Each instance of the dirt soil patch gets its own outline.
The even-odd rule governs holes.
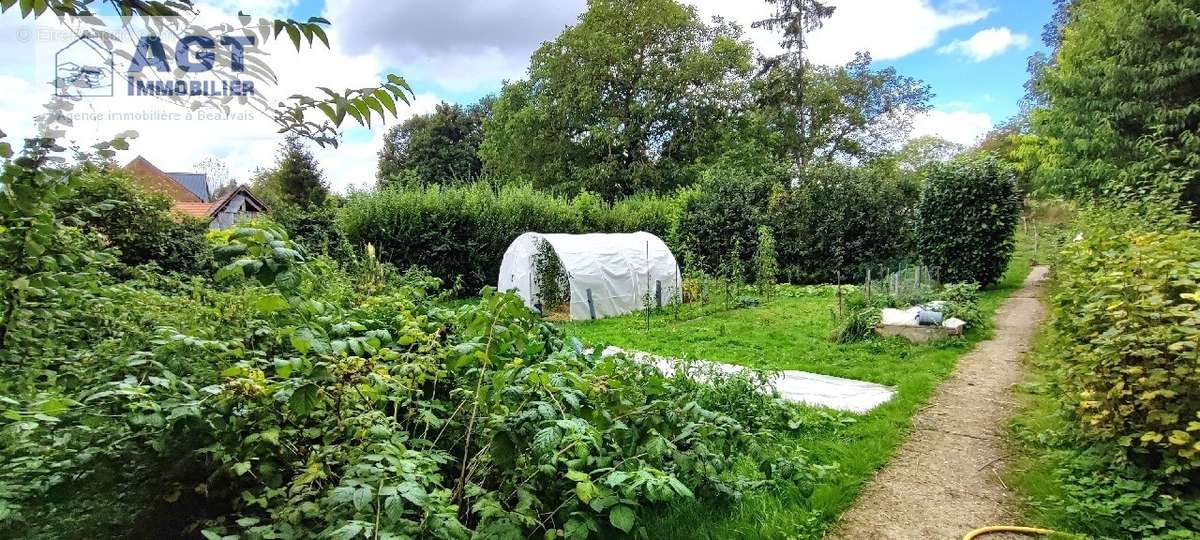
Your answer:
[[[959,538],[972,529],[988,525],[1011,524],[1013,503],[1010,492],[999,476],[1005,457],[1003,438],[1006,424],[1016,405],[1011,390],[1022,378],[1021,356],[1029,349],[1035,331],[1046,313],[1039,296],[1048,268],[1035,267],[1020,290],[1003,302],[995,316],[994,338],[979,344],[960,359],[952,377],[940,386],[933,398],[914,418],[911,436],[886,466],[880,470],[828,539],[923,539]]]

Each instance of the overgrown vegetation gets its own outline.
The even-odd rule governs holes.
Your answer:
[[[4,318],[0,322],[0,486],[0,522],[33,537],[94,535],[302,537],[437,537],[552,535],[573,538],[642,535],[646,518],[672,502],[693,499],[720,506],[751,492],[803,484],[817,476],[777,436],[788,428],[791,408],[759,394],[756,384],[730,381],[719,391],[620,357],[587,356],[525,307],[518,297],[486,291],[481,301],[446,310],[429,296],[430,279],[413,275],[393,278],[383,294],[364,294],[357,284],[389,271],[370,262],[367,276],[350,276],[332,259],[311,258],[276,225],[261,221],[210,235],[220,267],[214,280],[164,276],[119,262],[93,245],[95,230],[58,217],[54,204],[78,185],[81,169],[47,167],[49,147],[6,164],[0,219],[4,234]],[[748,471],[734,466],[748,456],[776,466]],[[754,410],[721,408],[755,403]]]
[[[1054,528],[1100,538],[1192,538],[1200,528],[1200,486],[1197,482],[1200,400],[1195,391],[1200,358],[1196,353],[1198,253],[1196,190],[1197,120],[1193,105],[1198,97],[1194,71],[1198,16],[1194,6],[1179,1],[1079,0],[1056,2],[1056,14],[1043,35],[1053,54],[1033,59],[1028,123],[1016,122],[1009,152],[1035,190],[1075,199],[1083,209],[1057,238],[1050,328],[1042,334],[1035,360],[1039,380],[1029,386],[1026,408],[1013,426],[1021,459],[1011,472],[1035,519]]]
[[[788,421],[797,429],[779,434],[805,458],[804,466],[790,469],[812,480],[763,492],[747,493],[731,512],[713,511],[701,504],[680,499],[649,526],[650,538],[675,539],[695,538],[697,531],[712,538],[821,538],[853,501],[861,488],[887,460],[911,429],[911,417],[953,370],[957,358],[990,332],[980,324],[962,340],[951,340],[932,346],[911,345],[900,338],[839,345],[829,339],[837,324],[831,315],[837,308],[837,293],[834,286],[780,286],[775,299],[753,309],[707,311],[700,317],[687,312],[700,307],[685,304],[683,317],[678,319],[671,313],[655,314],[648,332],[641,314],[597,320],[561,323],[564,332],[587,343],[604,344],[680,358],[718,361],[767,370],[794,369],[891,385],[899,391],[893,400],[862,416],[804,407]],[[978,312],[988,320],[1002,300],[1020,287],[1029,270],[1029,242],[1022,242],[1003,281],[979,294]],[[739,467],[756,470],[761,464],[744,458]]]
[[[547,315],[557,314],[565,308],[569,309],[570,295],[569,275],[563,266],[561,260],[550,243],[544,240],[538,240],[537,251],[533,260],[535,285],[538,299],[537,304],[541,306],[542,312]]]

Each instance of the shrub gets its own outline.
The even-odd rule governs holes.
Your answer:
[[[763,204],[770,192],[774,180],[767,176],[740,175],[737,171],[719,169],[707,170],[698,188],[681,192],[679,221],[675,233],[677,246],[693,255],[692,261],[702,272],[729,277],[738,269],[751,263],[757,242],[757,227],[763,223]]]
[[[758,229],[758,239],[754,256],[755,282],[760,294],[769,300],[777,281],[778,265],[774,237],[769,228],[761,225]]]
[[[560,259],[549,242],[543,240],[539,240],[534,260],[534,276],[535,284],[538,290],[538,302],[541,306],[542,313],[548,316],[557,313],[569,304],[570,298],[569,275],[565,270]]]
[[[793,283],[833,283],[840,276],[843,282],[864,279],[867,268],[877,265],[891,266],[908,257],[911,247],[912,218],[916,197],[906,184],[874,174],[872,170],[838,166],[808,169],[798,184],[788,187],[779,186],[771,193],[767,211],[767,221],[776,237],[782,275]]]
[[[1005,270],[1015,248],[1013,235],[1020,216],[1021,206],[1013,172],[992,156],[962,159],[935,166],[931,171],[922,193],[917,216],[916,233],[918,253],[924,263],[936,270],[938,280],[944,282],[974,282],[986,287],[998,282]]]
[[[82,171],[71,198],[61,201],[58,211],[64,215],[71,215],[81,221],[84,230],[99,233],[103,245],[118,250],[120,261],[130,266],[154,262],[163,270],[188,274],[205,274],[211,270],[211,256],[204,237],[209,228],[206,221],[172,212],[172,203],[167,197],[146,192],[135,184],[127,172],[114,169],[87,167]],[[99,206],[105,207],[105,211],[94,211]]]
[[[387,189],[376,193],[353,196],[346,203],[338,217],[338,226],[354,245],[373,244],[376,248],[380,259],[402,269],[421,265],[448,284],[460,278],[467,294],[474,294],[487,284],[494,284],[503,253],[516,237],[527,231],[575,233],[582,229],[578,216],[566,200],[541,193],[527,187],[504,187],[496,190],[485,184],[478,183],[460,187],[435,186]]]
[[[1082,431],[1097,440],[1114,443],[1126,449],[1129,459],[1143,467],[1193,483],[1200,466],[1200,368],[1196,328],[1200,326],[1200,295],[1196,292],[1200,276],[1200,232],[1181,228],[1150,231],[1138,230],[1143,220],[1141,214],[1122,219],[1088,217],[1083,221],[1081,240],[1068,242],[1056,267],[1053,327],[1060,339],[1060,372],[1066,403],[1076,413]]]

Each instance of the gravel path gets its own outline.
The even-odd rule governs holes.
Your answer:
[[[1040,286],[1047,273],[1046,267],[1035,267],[1021,288],[1001,305],[994,318],[995,330],[993,339],[982,342],[960,359],[951,378],[942,384],[927,405],[914,417],[912,435],[865,489],[854,506],[842,516],[839,527],[827,537],[834,539],[957,539],[976,527],[1009,523],[1010,493],[998,475],[1004,458],[1003,436],[1006,422],[1014,409],[1011,387],[1022,379],[1021,355],[1028,350],[1033,335],[1046,310],[1039,298]]]

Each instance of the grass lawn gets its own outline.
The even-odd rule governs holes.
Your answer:
[[[963,339],[930,346],[913,346],[897,339],[846,345],[834,344],[829,338],[834,328],[832,312],[837,306],[833,292],[797,298],[780,298],[757,308],[720,312],[676,323],[671,316],[656,316],[647,332],[644,316],[633,315],[595,321],[562,323],[564,331],[587,344],[606,344],[675,357],[714,360],[767,369],[795,369],[886,384],[899,389],[895,399],[850,423],[832,423],[815,432],[802,429],[795,435],[796,443],[805,449],[814,463],[838,467],[813,489],[796,489],[750,494],[728,510],[717,510],[694,503],[678,506],[651,525],[650,538],[818,538],[855,499],[864,481],[883,465],[907,434],[912,416],[927,400],[937,385],[951,373],[958,358],[976,342],[987,337],[988,329],[974,329]],[[1030,269],[1030,245],[1022,241],[1003,281],[983,294],[982,308],[989,318],[1003,299],[1019,288]]]

